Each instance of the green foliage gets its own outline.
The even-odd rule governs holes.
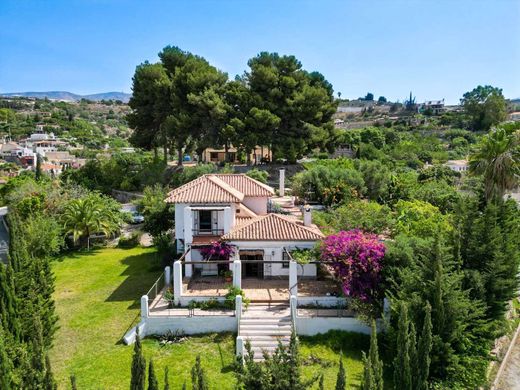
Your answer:
[[[440,231],[449,233],[452,229],[449,217],[442,214],[438,208],[426,202],[417,200],[411,201],[407,201],[399,200],[395,207],[397,215],[397,222],[395,226],[398,233],[402,233],[413,236],[417,236],[423,238],[427,238],[435,236],[436,232]]]
[[[267,183],[267,180],[269,175],[267,171],[256,169],[252,169],[247,172],[246,175],[262,183]]]
[[[336,204],[358,197],[365,189],[363,179],[360,173],[356,169],[327,168],[322,165],[316,165],[305,171],[296,174],[293,178],[292,187],[293,193],[303,199],[310,201],[317,201],[328,206]]]
[[[43,214],[36,214],[26,220],[22,228],[29,255],[33,257],[44,258],[59,253],[64,244],[62,228],[56,219]]]
[[[393,227],[394,222],[391,210],[388,206],[382,205],[372,201],[354,200],[327,212],[313,212],[313,219],[316,224],[321,227],[329,227],[334,231],[360,229],[367,232],[379,234],[391,230]]]
[[[128,236],[124,236],[120,237],[118,243],[118,247],[123,248],[133,248],[139,245],[140,241],[140,236],[138,232],[135,232]]]
[[[245,295],[244,291],[236,286],[231,285],[228,287],[228,291],[225,297],[225,299],[224,306],[229,309],[233,309],[235,308],[235,304],[236,296],[240,295],[241,297],[242,295],[242,302],[246,309],[247,308],[250,302],[250,301]]]
[[[371,327],[370,347],[368,357],[363,352],[364,369],[362,385],[362,390],[383,390],[384,386],[383,377],[383,363],[379,358],[377,334],[376,324],[375,320],[372,320]]]
[[[171,206],[164,201],[167,196],[167,189],[158,184],[157,185],[145,187],[142,198],[139,199],[137,204],[138,210],[144,215],[144,230],[150,233],[154,237],[156,237],[164,234],[173,228],[174,216],[174,212]]]
[[[148,386],[147,390],[159,390],[159,387],[152,359],[150,359],[148,371]]]
[[[62,218],[64,227],[67,233],[71,233],[75,242],[80,241],[82,245],[88,244],[88,240],[91,235],[97,233],[102,233],[108,236],[119,230],[119,227],[122,220],[122,216],[119,210],[119,205],[113,199],[94,193],[83,198],[70,200],[65,207]]]
[[[343,363],[343,357],[342,353],[340,353],[339,366],[337,377],[336,379],[335,390],[345,390],[346,388],[346,374],[345,369]]]
[[[396,353],[393,364],[394,364],[394,384],[396,388],[406,390],[412,390],[412,375],[410,363],[410,348],[411,350],[409,328],[410,326],[408,316],[408,308],[406,304],[401,303],[399,310],[398,328],[396,342]]]
[[[192,386],[192,390],[207,390],[209,389],[207,380],[205,372],[201,365],[200,354],[196,358],[195,364],[192,368],[191,372]]]
[[[506,124],[493,129],[490,133],[483,137],[478,145],[475,153],[470,156],[469,167],[470,173],[474,175],[482,175],[484,180],[485,194],[487,201],[499,201],[503,198],[505,191],[513,188],[519,184],[520,168],[520,123]]]
[[[130,390],[145,390],[146,363],[143,355],[141,341],[139,334],[138,327],[136,329],[137,334],[135,342],[131,370],[131,377]]]
[[[465,111],[471,119],[473,129],[478,130],[488,130],[493,126],[506,119],[507,114],[506,107],[506,102],[501,89],[492,87],[488,85],[484,86],[479,86],[471,91],[464,94],[461,103],[463,106]]]

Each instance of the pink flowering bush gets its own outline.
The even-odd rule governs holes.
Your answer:
[[[383,243],[379,241],[376,235],[362,232],[361,230],[352,230],[348,231],[341,231],[336,234],[328,236],[323,242],[320,248],[320,254],[321,260],[332,267],[337,277],[341,280],[343,292],[348,296],[359,299],[363,302],[372,302],[378,295],[380,285],[382,262],[385,252],[385,247]]]
[[[202,257],[204,261],[211,260],[228,260],[234,252],[234,247],[227,243],[222,241],[213,241],[210,245],[202,247],[200,251]]]

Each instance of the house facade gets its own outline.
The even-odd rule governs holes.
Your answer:
[[[206,148],[202,153],[202,162],[206,162],[221,163],[226,162],[226,152],[224,148]],[[255,164],[259,164],[266,161],[272,161],[272,153],[269,147],[265,146],[256,146],[249,155],[249,161]],[[234,163],[238,163],[240,162],[238,149],[232,145],[228,149],[229,162]]]
[[[311,221],[310,210],[304,211],[303,221],[293,216],[271,213],[267,212],[269,199],[274,195],[274,189],[243,174],[207,174],[170,192],[165,202],[175,204],[175,238],[178,252],[185,254],[185,276],[215,276],[230,268],[229,264],[204,261],[201,250],[216,241],[225,242],[234,248],[231,260],[245,260],[242,269],[242,278],[255,278],[264,279],[289,277],[289,265],[288,252],[297,249],[311,249],[324,235]],[[299,267],[299,277],[315,278],[317,273],[315,264],[307,264]]]

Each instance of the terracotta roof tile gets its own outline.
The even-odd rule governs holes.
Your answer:
[[[235,188],[241,192],[246,196],[251,197],[257,197],[270,196],[274,195],[274,191],[271,187],[252,178],[244,174],[216,174],[211,176],[217,177],[231,186]]]
[[[207,174],[171,191],[165,201],[169,203],[191,203],[189,202],[204,203],[212,202],[221,203],[237,203],[242,201],[244,196],[253,197],[266,197],[274,195],[274,190],[268,186],[243,174]]]
[[[296,218],[273,213],[253,218],[247,223],[242,223],[238,224],[228,233],[222,236],[223,240],[252,241],[313,241],[323,239],[324,235],[315,225],[309,226],[305,226]]]
[[[204,175],[186,184],[171,191],[165,201],[169,203],[207,203],[211,202],[224,203],[234,203],[241,202],[245,196],[240,192],[221,180],[211,175]]]

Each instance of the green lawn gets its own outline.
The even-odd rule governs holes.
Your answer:
[[[130,249],[100,249],[87,253],[75,253],[64,257],[53,263],[56,280],[56,306],[59,317],[59,327],[51,356],[54,372],[60,389],[69,389],[69,375],[75,373],[79,389],[127,389],[129,385],[132,348],[121,343],[121,338],[129,327],[136,322],[139,311],[139,297],[147,291],[162,272],[153,249],[134,248]],[[196,355],[200,352],[203,365],[208,375],[211,389],[232,389],[234,384],[232,365],[234,358],[234,336],[229,334],[220,335],[215,334],[188,338],[188,342],[162,347],[156,340],[148,339],[143,341],[145,358],[153,358],[161,386],[164,367],[168,364],[171,390],[179,390],[185,380],[190,386],[190,370]],[[338,366],[339,351],[343,350],[349,384],[358,384],[361,377],[361,349],[368,347],[368,338],[357,335],[335,332],[328,335],[302,339],[303,372],[307,378],[318,372],[325,372],[325,388],[333,388]]]

